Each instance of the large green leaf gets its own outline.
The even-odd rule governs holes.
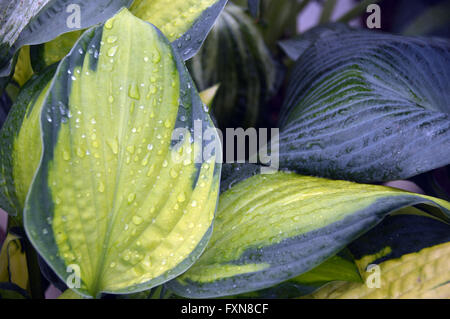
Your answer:
[[[280,147],[280,166],[310,175],[369,182],[406,178],[450,163],[450,67],[450,46],[448,41],[436,39],[410,38],[368,31],[344,31],[345,28],[325,28],[324,33],[313,41],[313,37],[306,35],[308,46],[298,46],[302,51],[293,71],[281,116]]]
[[[230,3],[224,10],[199,53],[188,63],[188,67],[199,88],[203,90],[219,83],[220,87],[212,107],[215,116],[221,128],[234,127],[245,127],[254,126],[259,118],[259,111],[275,91],[276,67],[258,29],[250,17],[239,7]]]
[[[215,222],[215,231],[205,251],[198,261],[184,274],[167,284],[169,288],[179,295],[189,297],[216,297],[248,292],[272,286],[305,273],[334,255],[359,236],[377,224],[388,214],[403,207],[422,203],[438,207],[450,218],[450,203],[438,199],[381,186],[366,185],[343,181],[335,181],[314,177],[309,177],[288,173],[279,172],[274,174],[256,175],[237,183],[221,195]]]
[[[450,226],[430,217],[409,215],[397,215],[388,218],[349,246],[351,251],[357,260],[362,275],[364,279],[364,284],[337,282],[324,287],[307,298],[433,298],[450,298],[450,274],[448,267],[450,253],[449,236]],[[375,265],[379,266],[379,287],[370,286],[366,283],[376,284],[373,270]],[[414,213],[415,208],[408,208],[404,213]]]
[[[24,204],[32,179],[40,161],[42,144],[40,136],[39,118],[44,99],[49,83],[55,72],[56,66],[51,66],[44,71],[38,76],[36,76],[23,87],[4,124],[0,133],[0,207],[12,216],[16,216],[21,221]]]
[[[61,62],[44,98],[40,118],[43,146],[42,159],[27,197],[24,212],[24,222],[28,236],[40,254],[62,280],[73,278],[73,273],[66,271],[66,266],[75,264],[80,267],[81,286],[74,289],[80,294],[96,297],[100,292],[127,293],[145,290],[162,283],[184,272],[200,255],[209,238],[217,200],[221,165],[216,164],[215,158],[221,158],[220,148],[203,152],[204,148],[212,145],[198,139],[197,135],[204,134],[206,139],[220,145],[218,136],[181,59],[164,36],[153,26],[135,17],[124,9],[103,25],[86,31],[71,51]],[[201,124],[201,131],[191,132],[195,122]]]
[[[129,10],[138,17],[155,25],[166,35],[168,39],[174,43],[174,47],[178,50],[183,59],[187,60],[194,56],[200,48],[219,15],[225,6],[228,0],[135,0]]]
[[[0,6],[1,17],[0,24],[0,76],[7,76],[10,72],[12,66],[11,61],[12,57],[23,45],[44,43],[53,39],[59,35],[74,30],[67,22],[73,10],[71,9],[74,5],[80,7],[80,29],[85,28],[104,21],[110,17],[122,7],[131,5],[132,0],[98,0],[94,1],[74,0],[44,0],[40,1],[26,0],[14,0],[12,1],[1,1]]]

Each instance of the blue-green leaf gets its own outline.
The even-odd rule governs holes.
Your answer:
[[[305,37],[312,39],[297,61],[293,71],[282,112],[280,124],[280,165],[304,174],[366,182],[373,182],[407,178],[449,164],[450,159],[450,44],[447,40],[404,37],[368,31],[345,31],[341,28],[334,29],[326,28],[323,34]]]

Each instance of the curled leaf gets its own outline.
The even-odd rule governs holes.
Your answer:
[[[279,172],[267,175],[256,175],[236,184],[221,194],[215,224],[215,230],[206,250],[197,262],[187,272],[166,285],[177,294],[187,297],[217,297],[243,293],[270,287],[300,275],[312,269],[337,253],[356,238],[376,225],[388,214],[403,207],[422,203],[440,208],[450,218],[450,203],[439,199],[410,193],[382,186],[366,185]]]

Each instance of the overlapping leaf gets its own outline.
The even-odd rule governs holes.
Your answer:
[[[449,225],[428,217],[413,215],[397,215],[388,218],[375,228],[353,243],[349,247],[357,261],[364,279],[363,284],[353,283],[337,282],[326,286],[305,298],[384,298],[448,298],[450,294],[450,274],[448,266],[450,251],[449,242]],[[405,212],[415,213],[412,207]],[[379,270],[374,270],[375,265],[379,266]]]
[[[227,0],[191,0],[187,1],[183,0],[178,0],[174,1],[168,0],[135,0],[130,8],[131,12],[136,16],[144,20],[153,24],[163,32],[169,39],[185,60],[189,59],[196,54],[200,48],[218,16],[227,2]],[[70,50],[82,33],[79,31],[74,31],[62,35],[51,41],[41,45],[32,48],[33,66],[38,70],[61,60]]]
[[[13,1],[2,1],[0,5],[0,11],[2,12],[0,24],[0,76],[7,76],[11,70],[11,58],[22,46],[30,44],[37,44],[49,41],[61,34],[77,29],[85,28],[95,24],[103,22],[117,12],[121,7],[130,5],[133,0],[98,0],[94,1],[72,0],[45,0],[41,1],[25,0],[15,0]],[[80,18],[80,26],[78,27],[68,23],[69,15],[77,10],[73,7],[79,8]]]
[[[294,298],[313,293],[321,287],[330,282],[338,281],[362,283],[362,279],[355,263],[346,250],[346,254],[333,256],[318,266],[309,271],[291,279],[269,288],[239,295],[235,298],[272,298]]]
[[[40,137],[40,132],[39,117],[48,85],[55,71],[56,66],[51,66],[27,83],[21,91],[0,132],[0,207],[12,216],[17,216],[21,221],[24,204],[34,173],[38,167],[41,154],[42,143]]]
[[[155,25],[166,35],[168,39],[174,43],[174,47],[178,50],[183,59],[187,60],[194,56],[200,48],[209,32],[213,26],[216,19],[222,11],[228,0],[154,0],[150,1],[146,0],[135,0],[129,10],[138,17]]]
[[[448,89],[450,85],[450,44],[447,40],[411,38],[366,31],[344,31],[341,27],[334,31],[327,27],[322,36],[317,36],[315,41],[310,41],[313,37],[306,36],[308,46],[298,46],[302,51],[293,71],[281,117],[280,148],[280,162],[282,166],[310,175],[369,182],[406,178],[450,163],[450,94]]]
[[[73,287],[77,292],[87,296],[97,296],[100,292],[127,293],[144,290],[160,284],[184,272],[198,257],[209,238],[218,194],[220,167],[214,160],[220,156],[220,147],[203,152],[210,144],[198,139],[197,135],[204,135],[217,146],[219,140],[215,129],[181,60],[168,41],[157,29],[123,10],[103,25],[86,31],[69,54],[62,60],[43,100],[40,118],[42,129],[43,152],[42,159],[27,198],[24,221],[28,236],[43,258],[64,282],[74,274],[80,277],[80,286]],[[193,132],[194,123],[200,125],[200,131]],[[73,271],[66,271],[71,264]]]
[[[336,181],[281,172],[267,175],[256,175],[234,185],[220,196],[218,211],[215,222],[215,231],[203,255],[187,272],[168,284],[169,289],[182,296],[189,297],[214,297],[232,295],[267,288],[295,277],[310,270],[337,253],[356,238],[377,224],[389,213],[403,207],[422,203],[440,208],[450,218],[450,203],[443,200],[401,191],[387,187],[357,184],[345,181]]]
[[[27,258],[25,254],[25,249],[23,246],[23,238],[20,236],[10,231],[5,240],[2,244],[0,254],[0,283],[8,283],[16,285],[25,291],[29,288],[29,279],[27,263]]]

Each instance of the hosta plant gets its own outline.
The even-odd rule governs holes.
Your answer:
[[[250,10],[222,0],[71,1],[81,7],[81,24],[75,29],[64,26],[66,1],[14,1],[3,5],[0,30],[3,98],[12,104],[0,133],[0,207],[9,214],[7,234],[0,251],[0,298],[42,298],[49,283],[63,292],[61,298],[426,298],[450,297],[450,273],[448,268],[450,207],[445,186],[449,176],[441,175],[434,196],[382,185],[393,180],[406,180],[450,164],[450,44],[444,39],[403,36],[351,28],[343,24],[325,24],[281,43],[278,50],[272,40],[286,34],[286,24],[271,32],[257,22],[260,9],[275,6],[250,1]],[[255,125],[265,111],[278,113],[279,146],[270,150],[274,154],[279,151],[280,166],[269,171],[262,163],[223,163],[220,127]],[[327,22],[334,0],[325,2],[322,22]],[[381,285],[373,282],[370,270],[377,266],[381,273]],[[281,99],[280,108],[266,109]],[[303,10],[308,1],[302,2],[294,10]],[[342,22],[361,11],[357,7]],[[51,17],[61,28],[47,23]],[[290,11],[285,6],[273,12]]]

